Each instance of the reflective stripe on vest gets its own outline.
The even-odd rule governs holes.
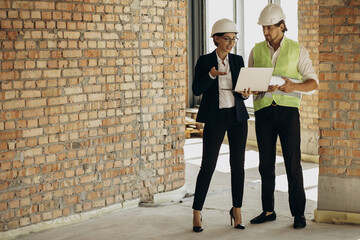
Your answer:
[[[300,47],[299,43],[286,38],[284,38],[281,48],[279,56],[277,60],[273,75],[282,76],[302,80],[302,75],[297,71],[297,66],[299,58]],[[254,96],[254,110],[257,111],[263,108],[267,107],[271,105],[272,101],[275,101],[278,105],[282,106],[293,107],[300,107],[301,94],[296,92],[288,93],[278,90],[270,94],[267,92]],[[262,42],[257,43],[253,51],[254,61],[254,67],[273,67],[270,54],[266,40]]]

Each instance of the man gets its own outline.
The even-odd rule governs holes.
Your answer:
[[[307,92],[316,89],[318,85],[318,79],[311,62],[307,50],[296,42],[286,38],[283,33],[287,30],[285,23],[285,16],[280,6],[276,4],[269,4],[262,11],[259,18],[258,24],[262,25],[264,34],[266,41],[256,44],[249,56],[249,67],[274,67],[274,71],[273,75],[281,76],[285,82],[282,86],[276,85],[270,85],[267,92],[260,93],[254,96],[254,102],[256,133],[259,151],[260,162],[259,167],[262,185],[262,204],[263,212],[258,216],[251,220],[251,223],[256,224],[276,220],[276,215],[274,207],[275,169],[276,147],[277,135],[280,139],[287,174],[289,193],[289,203],[291,212],[294,217],[294,228],[303,228],[307,225],[304,215],[306,198],[303,183],[302,167],[300,163],[301,159],[300,142],[300,131],[299,108],[301,97],[301,92]],[[295,83],[288,78],[301,80],[301,83]]]

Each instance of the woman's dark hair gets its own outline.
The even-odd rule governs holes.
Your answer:
[[[216,36],[220,37],[224,35],[225,33],[226,32],[222,33],[215,33],[213,36],[213,41],[216,47],[218,46],[218,44],[215,40],[214,36]]]
[[[275,24],[275,26],[280,27],[281,23],[282,24],[284,25],[284,29],[282,31],[284,34],[288,29],[287,28],[284,20],[281,20],[279,23]]]

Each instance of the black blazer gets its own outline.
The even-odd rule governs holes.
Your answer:
[[[210,78],[209,73],[212,67],[218,69],[218,65],[216,52],[215,49],[212,53],[200,56],[196,64],[194,77],[192,87],[193,92],[196,96],[203,95],[202,98],[196,121],[206,123],[214,123],[219,115],[219,93],[218,76],[215,80]],[[229,61],[233,84],[233,89],[235,88],[237,80],[240,70],[244,65],[243,58],[239,55],[231,54],[230,52],[229,56]],[[234,92],[237,121],[241,122],[246,121],[249,117],[247,110],[244,103],[244,99],[242,95],[238,93]]]

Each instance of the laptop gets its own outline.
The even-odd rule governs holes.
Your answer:
[[[252,92],[253,91],[267,91],[274,69],[275,68],[268,68],[252,67],[244,68],[245,67],[241,68],[240,73],[238,77],[237,83],[235,87],[235,91],[244,91],[244,89],[250,88]]]

